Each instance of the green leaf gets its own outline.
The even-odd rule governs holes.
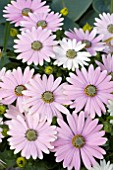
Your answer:
[[[93,0],[53,0],[51,6],[52,10],[57,11],[55,12],[60,12],[61,9],[65,7],[67,7],[69,12],[68,17],[73,20],[76,21],[80,18],[89,7],[91,4]]]
[[[64,19],[64,27],[63,25],[64,30],[67,30],[72,29],[76,27],[76,28],[80,28],[78,27],[80,26],[71,19],[67,17],[65,18]]]
[[[9,3],[9,0],[1,0],[0,3],[0,23],[2,23],[6,22],[6,20],[3,16],[3,10],[5,6]]]
[[[5,24],[0,24],[0,47],[3,47],[4,43],[4,39],[5,29]],[[9,36],[9,38],[7,44],[7,49],[13,49],[13,46],[14,42],[13,38]]]
[[[89,11],[81,18],[79,22],[80,26],[82,26],[82,27],[87,23],[91,25],[92,27],[94,23],[94,18],[98,17],[98,13],[97,13],[93,10],[91,10]]]
[[[98,13],[101,13],[106,12],[104,13],[110,12],[110,4],[111,0],[93,0],[93,6],[94,10]]]

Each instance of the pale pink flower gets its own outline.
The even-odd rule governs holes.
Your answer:
[[[58,30],[59,29],[61,29],[61,27],[63,24],[63,22],[61,22],[65,19],[61,18],[61,14],[52,12],[50,13],[40,13],[34,12],[36,13],[31,13],[30,12],[29,17],[24,17],[25,20],[21,22],[21,25],[23,28],[19,30],[23,31],[27,29],[32,30],[32,27],[34,27],[38,28],[40,25],[44,30],[45,28],[54,32]]]
[[[33,63],[36,65],[38,64],[43,65],[44,61],[50,62],[50,57],[53,58],[55,58],[55,55],[53,51],[53,46],[57,44],[57,41],[53,40],[57,37],[55,35],[51,35],[51,31],[46,29],[43,29],[40,27],[36,29],[34,26],[31,31],[29,30],[28,30],[25,32],[23,32],[19,35],[16,36],[20,39],[15,40],[16,45],[14,45],[15,51],[16,53],[20,53],[17,57],[17,59],[22,59],[22,62],[27,62],[28,66],[29,65]]]
[[[19,107],[20,111],[23,111],[23,102],[27,97],[22,94],[22,91],[26,89],[26,88],[25,84],[29,82],[33,75],[34,71],[34,69],[29,70],[31,69],[28,67],[25,68],[24,73],[22,73],[22,70],[19,66],[17,69],[13,69],[12,73],[11,71],[4,75],[6,76],[3,76],[2,81],[1,83],[0,81],[0,88],[1,86],[0,93],[0,98],[2,98],[2,103],[6,105],[12,104],[15,100],[17,105]]]
[[[97,32],[98,33],[104,35],[103,40],[106,41],[111,40],[112,45],[113,43],[113,14],[107,13],[102,13],[104,14],[99,14],[99,17],[101,18],[95,18],[96,23],[95,21],[94,25],[96,26]]]
[[[106,153],[105,150],[100,147],[106,143],[107,139],[104,137],[105,131],[101,130],[103,126],[104,125],[98,125],[98,119],[94,119],[93,121],[90,117],[85,118],[86,113],[82,112],[81,111],[78,117],[77,114],[71,115],[71,114],[67,116],[68,125],[62,119],[58,119],[58,123],[59,127],[57,129],[58,133],[58,137],[56,141],[53,144],[55,148],[54,149],[56,158],[56,162],[60,162],[63,161],[63,167],[66,168],[66,166],[68,170],[72,170],[73,168],[77,170],[80,170],[81,168],[81,158],[83,163],[87,169],[91,168],[92,165],[96,165],[97,163],[95,159],[95,158],[102,159],[103,159],[103,155]]]
[[[7,111],[6,109],[5,117],[9,119],[16,119],[18,115],[23,116],[23,118],[26,113],[24,112],[25,113],[20,112],[19,108],[17,105],[16,107],[12,105],[9,105]]]
[[[24,16],[30,17],[29,16],[29,14],[34,12],[43,13],[45,12],[46,13],[50,11],[49,6],[44,6],[46,2],[46,1],[41,2],[41,0],[15,0],[17,1],[12,0],[11,3],[12,4],[8,4],[3,11],[5,14],[3,15],[6,19],[12,23],[15,23],[15,26],[20,26],[20,21],[23,21],[24,20]]]
[[[63,86],[66,84],[64,83],[60,85],[62,78],[60,77],[55,80],[54,79],[53,75],[50,75],[47,79],[47,76],[43,74],[42,79],[39,76],[34,79],[31,80],[29,84],[26,84],[26,86],[27,90],[25,90],[22,92],[25,96],[30,97],[25,100],[24,105],[25,110],[28,110],[29,114],[38,114],[40,113],[44,115],[42,116],[47,116],[48,121],[50,121],[51,122],[53,117],[56,116],[62,118],[62,114],[60,112],[67,114],[69,113],[68,109],[64,106],[62,105],[67,105],[71,103],[68,99],[63,93]]]
[[[106,109],[104,105],[108,104],[108,100],[110,99],[113,100],[113,94],[111,94],[113,91],[113,81],[109,81],[111,80],[111,76],[107,74],[107,71],[105,70],[101,72],[101,68],[99,67],[97,67],[94,71],[94,69],[93,65],[90,65],[87,72],[86,68],[82,68],[81,71],[77,69],[76,72],[76,74],[72,73],[70,73],[70,77],[67,78],[67,81],[72,85],[68,85],[70,84],[64,86],[65,91],[64,92],[68,97],[69,99],[74,100],[73,104],[69,107],[74,108],[75,108],[75,113],[79,112],[80,110],[84,108],[84,110],[88,115],[89,113],[92,118],[96,117],[95,116],[96,113],[99,116],[101,116],[103,112],[104,114],[106,113]]]
[[[113,55],[109,54],[107,55],[102,55],[102,62],[96,61],[96,64],[100,67],[102,71],[105,70],[107,70],[108,74],[112,73],[113,75]]]
[[[29,115],[26,115],[25,118],[22,117],[18,115],[16,119],[11,120],[7,123],[9,127],[8,135],[12,136],[9,138],[8,139],[11,151],[13,148],[14,150],[14,154],[16,154],[21,151],[21,156],[26,157],[24,158],[28,159],[31,157],[34,159],[40,158],[38,159],[43,159],[43,152],[47,154],[51,153],[50,152],[50,149],[53,149],[52,142],[56,140],[57,137],[56,136],[57,131],[56,130],[56,126],[51,126],[46,120],[46,119],[39,118],[41,119],[37,119],[37,117]]]
[[[76,42],[81,41],[83,43],[87,44],[86,45],[84,48],[92,55],[94,56],[96,55],[98,51],[102,51],[105,47],[104,48],[104,44],[105,43],[101,42],[103,38],[103,35],[98,35],[97,37],[97,33],[96,29],[94,29],[90,32],[87,30],[86,32],[82,31],[84,30],[80,28],[80,29],[75,28],[74,31],[68,32],[67,30],[65,34],[66,34],[68,38],[72,39],[76,39],[78,41]]]

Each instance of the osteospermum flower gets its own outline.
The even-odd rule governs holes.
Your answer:
[[[17,1],[12,0],[10,5],[9,3],[6,7],[5,5],[5,10],[2,11],[6,14],[2,15],[9,21],[11,21],[11,23],[15,23],[15,26],[20,26],[20,21],[23,21],[24,20],[24,16],[29,17],[29,13],[38,12],[38,13],[42,13],[46,12],[46,13],[50,11],[49,6],[44,6],[46,2],[45,1],[41,2],[41,0],[15,0]]]
[[[103,161],[100,161],[100,165],[97,163],[98,164],[93,167],[88,170],[113,170],[113,164],[110,164],[110,161],[107,162],[107,164],[105,160],[101,160]]]
[[[30,12],[29,17],[24,17],[25,21],[23,21],[21,22],[21,26],[25,28],[20,29],[23,30],[30,29],[31,31],[32,27],[34,27],[38,28],[40,25],[43,29],[45,28],[52,31],[55,31],[62,28],[59,28],[63,25],[62,21],[65,19],[61,18],[61,14],[57,13],[56,14],[53,12],[49,13],[31,13]]]
[[[104,63],[102,63],[98,61],[96,61],[96,64],[100,67],[102,71],[105,70],[107,70],[108,74],[109,74],[113,75],[113,55],[109,54],[107,55],[102,55],[102,62]]]
[[[18,106],[16,106],[16,107],[12,105],[9,105],[7,111],[6,109],[5,117],[9,119],[16,119],[19,114],[22,118],[22,115],[24,118],[24,116],[27,112],[22,113],[22,111],[21,113]]]
[[[47,116],[48,121],[52,122],[52,117],[55,116],[62,117],[61,113],[59,112],[65,113],[63,114],[67,114],[69,113],[68,109],[64,106],[62,105],[66,105],[70,104],[70,102],[67,97],[63,94],[63,87],[65,83],[64,83],[60,85],[62,79],[61,77],[57,78],[54,82],[54,78],[53,75],[50,75],[47,80],[47,76],[45,75],[43,75],[42,79],[39,77],[34,78],[36,79],[32,79],[28,85],[26,85],[27,90],[23,91],[24,92],[22,93],[28,97],[30,97],[24,102],[24,106],[26,110],[29,110],[29,114],[38,114],[40,113],[44,115],[42,116]]]
[[[108,111],[110,114],[110,116],[113,116],[113,100],[108,100],[108,104],[107,105]],[[110,120],[110,123],[113,124],[113,120]]]
[[[88,65],[88,61],[90,61],[89,57],[91,56],[88,52],[84,51],[79,51],[82,50],[85,46],[85,44],[83,44],[79,41],[78,43],[74,38],[73,40],[64,38],[63,39],[62,41],[59,41],[59,45],[53,47],[54,53],[55,53],[55,57],[56,61],[55,60],[54,64],[59,66],[63,65],[64,68],[72,69],[74,72],[75,68],[78,68],[79,66],[79,65],[83,67],[84,65]]]
[[[53,51],[53,46],[57,44],[56,40],[55,42],[54,40],[56,36],[55,35],[51,35],[51,31],[46,29],[42,29],[41,27],[37,28],[37,29],[33,27],[31,31],[29,30],[26,31],[28,32],[22,32],[22,34],[17,37],[20,39],[16,40],[15,41],[16,45],[14,45],[15,51],[16,53],[20,53],[17,57],[17,59],[22,59],[22,62],[27,62],[28,66],[29,65],[33,63],[36,65],[38,64],[43,65],[44,60],[48,62],[50,62],[50,57],[53,58],[55,58],[55,55]]]
[[[21,112],[22,110],[23,112],[23,105],[22,103],[26,98],[27,97],[22,94],[22,91],[26,89],[26,88],[25,84],[29,82],[33,75],[34,71],[34,69],[29,70],[31,69],[28,67],[25,68],[24,73],[22,73],[22,70],[19,66],[17,69],[13,69],[12,73],[11,71],[3,76],[2,81],[1,83],[0,81],[0,88],[1,86],[0,93],[0,98],[2,98],[2,103],[7,105],[12,104],[15,100]]]
[[[103,35],[101,35],[97,36],[97,32],[96,29],[94,29],[90,32],[87,30],[86,32],[82,31],[84,30],[80,28],[80,29],[75,28],[74,31],[70,32],[66,31],[66,33],[64,34],[66,34],[68,38],[72,39],[76,39],[78,41],[76,42],[81,41],[83,41],[81,42],[86,44],[84,48],[92,55],[94,56],[96,55],[98,51],[102,51],[104,48],[104,44],[103,42],[99,42],[103,39]]]
[[[102,159],[103,159],[103,154],[105,154],[105,152],[100,146],[104,145],[105,144],[107,139],[104,137],[105,131],[103,131],[100,129],[104,126],[102,125],[98,125],[98,119],[96,119],[92,120],[89,116],[85,121],[85,113],[83,112],[81,112],[78,117],[77,114],[73,115],[68,115],[67,118],[68,124],[66,124],[63,120],[59,119],[58,118],[58,123],[60,127],[57,128],[58,133],[58,137],[56,141],[53,144],[55,148],[54,149],[56,158],[56,162],[60,162],[63,161],[63,167],[68,169],[69,170],[73,169],[80,170],[81,164],[81,158],[84,164],[87,169],[91,168],[91,166],[96,164],[96,162],[95,158]]]
[[[94,69],[93,65],[90,65],[88,71],[84,68],[81,69],[81,71],[77,69],[76,72],[76,74],[72,73],[70,73],[70,77],[67,78],[67,81],[72,84],[70,85],[65,85],[64,87],[65,91],[64,92],[68,97],[69,99],[74,100],[74,102],[71,106],[71,108],[75,108],[75,113],[76,113],[82,109],[84,108],[85,112],[91,115],[92,118],[94,118],[96,113],[99,117],[103,112],[104,114],[106,113],[106,109],[104,105],[108,103],[108,99],[113,99],[113,94],[111,94],[113,91],[113,81],[109,81],[111,80],[111,76],[107,74],[107,71],[105,70],[101,72],[101,71],[100,67],[97,67],[94,71]]]
[[[34,159],[40,158],[38,159],[43,159],[43,152],[47,154],[51,153],[50,152],[50,149],[53,149],[52,142],[56,140],[56,132],[57,134],[56,128],[55,126],[51,126],[46,120],[47,119],[42,119],[40,116],[40,119],[37,119],[37,117],[29,115],[28,115],[24,118],[20,116],[17,116],[17,119],[14,119],[10,121],[8,121],[9,130],[8,133],[11,137],[8,140],[10,145],[10,149],[14,149],[15,150],[14,153],[15,154],[21,151],[21,156],[26,157],[24,158],[28,159],[31,157]]]
[[[104,35],[103,39],[104,41],[108,41],[109,40],[110,41],[111,40],[112,45],[113,43],[113,14],[107,13],[108,14],[104,13],[103,14],[99,14],[99,17],[101,18],[95,18],[96,23],[94,23],[95,27],[96,25],[97,33],[102,34]]]

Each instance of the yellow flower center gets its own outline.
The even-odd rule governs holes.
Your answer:
[[[113,34],[113,24],[109,24],[107,27],[107,29],[109,32],[109,33]]]
[[[35,41],[31,44],[31,48],[36,51],[37,51],[41,50],[43,46],[41,42],[39,41]]]
[[[47,22],[43,20],[42,21],[38,21],[37,23],[37,27],[41,26],[43,29],[47,27]]]
[[[52,92],[48,91],[47,91],[43,93],[42,96],[42,100],[46,103],[52,103],[54,100],[54,96]]]
[[[22,15],[25,16],[30,16],[28,15],[30,11],[32,14],[33,11],[29,8],[24,8],[22,11]]]
[[[79,148],[83,147],[85,143],[85,140],[83,136],[79,135],[75,135],[72,139],[72,143],[74,147]]]
[[[36,140],[38,136],[37,131],[32,129],[28,129],[25,135],[26,138],[30,141],[35,141]]]
[[[24,85],[19,85],[15,87],[17,88],[14,89],[14,91],[17,97],[18,96],[23,96],[22,91],[27,89],[26,88]]]
[[[73,49],[69,49],[66,53],[67,58],[72,59],[76,57],[77,56],[77,52]]]
[[[97,88],[93,85],[87,85],[85,89],[84,90],[85,94],[88,96],[92,97],[96,96],[97,92]]]
[[[92,43],[88,40],[82,40],[82,43],[87,45],[84,46],[86,47],[84,48],[88,48],[92,46]]]

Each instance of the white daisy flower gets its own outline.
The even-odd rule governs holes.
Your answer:
[[[91,60],[90,59],[89,57],[91,56],[89,52],[83,51],[82,51],[86,44],[82,44],[82,42],[81,41],[77,42],[76,39],[71,40],[71,39],[62,38],[64,39],[61,41],[59,41],[59,47],[58,45],[53,47],[53,50],[55,54],[55,56],[56,62],[55,60],[54,64],[59,66],[63,65],[64,68],[68,68],[69,70],[72,69],[73,71],[77,68],[79,68],[79,65],[83,67],[85,65],[90,65],[87,63]]]
[[[96,23],[95,21],[94,25],[96,26],[97,32],[97,33],[102,34],[104,35],[103,40],[106,41],[111,41],[111,44],[113,44],[113,14],[107,13],[104,12],[103,14],[99,14],[99,18],[95,18]]]
[[[113,116],[113,101],[112,100],[108,100],[108,104],[107,105],[108,111],[110,114],[110,116]],[[110,123],[113,124],[113,120],[110,120]]]
[[[91,170],[113,170],[113,164],[110,164],[110,161],[107,162],[107,164],[105,160],[101,160],[103,161],[100,161],[100,165],[98,164],[90,169]]]

